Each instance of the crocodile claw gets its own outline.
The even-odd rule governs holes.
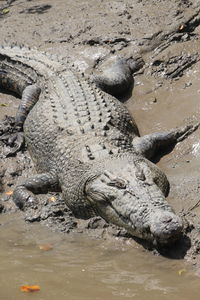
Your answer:
[[[199,128],[200,124],[200,123],[197,123],[193,125],[188,125],[179,129],[177,132],[178,137],[177,138],[177,142],[183,141],[184,139]]]

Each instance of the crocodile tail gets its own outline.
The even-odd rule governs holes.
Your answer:
[[[60,59],[47,53],[38,51],[36,48],[32,48],[25,46],[13,44],[10,46],[0,46],[0,85],[5,89],[21,95],[24,89],[29,85],[36,83],[42,77],[48,78],[56,73],[63,72],[66,68],[66,64]]]

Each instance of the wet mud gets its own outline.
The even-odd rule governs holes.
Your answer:
[[[0,14],[1,29],[0,44],[7,44],[15,43],[28,45],[50,53],[61,56],[90,78],[100,73],[105,62],[115,56],[121,56],[131,63],[138,59],[140,63],[138,69],[133,66],[134,76],[134,87],[132,92],[123,100],[136,120],[141,135],[159,131],[163,131],[186,124],[199,122],[200,110],[199,106],[200,88],[199,82],[200,64],[199,50],[200,46],[200,2],[184,0],[170,1],[139,0],[129,1],[77,1],[51,0],[45,1],[39,0],[33,1],[1,1]],[[167,249],[154,249],[140,241],[136,241],[141,249],[151,250],[155,254],[161,254],[166,257],[175,258],[185,258],[193,265],[198,267],[200,263],[200,203],[199,199],[200,185],[199,173],[200,153],[200,130],[198,130],[182,142],[177,144],[172,151],[160,155],[157,159],[157,163],[165,172],[170,182],[170,193],[168,199],[175,210],[184,220],[185,226],[185,232],[183,238],[175,245]],[[56,193],[38,195],[40,201],[38,206],[27,208],[19,217],[30,223],[39,222],[49,227],[54,231],[85,233],[95,238],[112,239],[116,237],[128,240],[130,238],[125,231],[110,225],[98,217],[86,221],[75,219],[64,203],[60,194]],[[18,210],[12,201],[12,192],[15,186],[25,178],[33,174],[35,170],[28,152],[26,146],[14,156],[7,156],[8,146],[1,140],[0,145],[0,213],[5,214],[15,215]],[[0,99],[0,119],[5,121],[0,127],[0,134],[4,129],[12,131],[12,122],[20,99],[1,90]]]

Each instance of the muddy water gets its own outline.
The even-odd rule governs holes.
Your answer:
[[[151,253],[145,252],[133,245],[118,241],[92,240],[82,234],[64,235],[60,233],[53,233],[46,228],[39,225],[35,225],[25,224],[17,215],[11,216],[5,215],[1,217],[1,223],[0,238],[1,242],[0,253],[1,262],[0,267],[0,299],[4,300],[27,299],[48,300],[60,299],[58,300],[109,299],[150,299],[154,300],[161,299],[170,299],[173,297],[177,300],[195,300],[199,299],[199,278],[193,272],[190,266],[186,264],[183,260],[169,260],[165,258],[155,256]],[[19,287],[26,284],[40,284],[41,290],[32,294],[25,294],[20,291]],[[53,248],[47,251],[39,249],[45,245],[51,245]]]

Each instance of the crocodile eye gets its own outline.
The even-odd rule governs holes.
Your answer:
[[[118,178],[117,178],[113,180],[108,183],[109,186],[114,186],[120,189],[125,189],[126,188],[126,184],[125,180]]]
[[[137,169],[135,174],[137,179],[142,180],[140,181],[145,181],[146,178],[144,173],[142,169]]]

